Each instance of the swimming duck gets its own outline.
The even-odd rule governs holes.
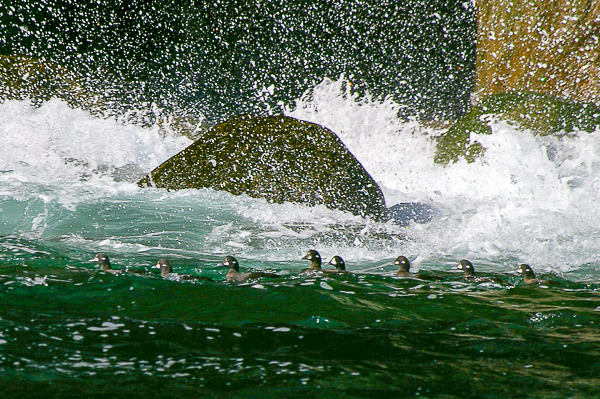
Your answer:
[[[468,281],[472,282],[481,283],[488,282],[501,283],[501,280],[495,278],[481,277],[475,276],[474,268],[471,262],[463,258],[455,268],[463,271],[464,278]]]
[[[545,280],[541,280],[535,277],[535,274],[532,269],[528,264],[520,264],[516,271],[523,276],[523,282],[527,284],[534,284],[553,285],[557,285],[557,282],[553,281]]]
[[[410,267],[410,263],[408,259],[404,256],[398,256],[396,260],[394,262],[395,265],[399,265],[400,267],[396,274],[396,276],[402,277],[406,277],[412,275],[409,271]]]
[[[207,277],[191,275],[189,274],[181,274],[173,273],[170,263],[167,259],[160,259],[157,263],[153,268],[159,268],[161,272],[161,276],[167,278],[172,278],[184,280],[194,280],[209,281],[213,282],[213,280]]]
[[[113,269],[111,266],[110,261],[108,257],[105,253],[99,253],[92,259],[88,262],[96,262],[100,265],[100,269],[105,272],[107,272],[115,274],[120,273],[125,271],[131,273],[140,274],[144,274],[147,272],[144,270],[128,269],[124,270],[120,269]]]
[[[223,261],[217,266],[227,266],[229,270],[226,276],[226,281],[231,282],[240,282],[245,281],[251,279],[262,278],[260,277],[274,278],[281,277],[278,275],[273,273],[261,272],[257,272],[239,273],[239,264],[236,258],[232,256],[226,256]]]
[[[329,264],[335,267],[335,269],[320,269],[324,272],[329,273],[348,273],[345,268],[345,263],[343,259],[339,256],[335,255],[329,262]]]
[[[321,257],[318,251],[314,250],[309,250],[305,256],[301,259],[310,260],[312,265],[308,268],[311,270],[315,270],[319,271],[323,269],[321,269],[321,264],[322,262]]]
[[[438,277],[432,275],[426,274],[420,273],[422,272],[412,273],[410,271],[410,263],[407,257],[403,256],[399,256],[394,262],[394,264],[400,266],[400,267],[396,274],[396,277],[407,277],[416,278],[422,280],[430,280],[428,281],[438,280]]]
[[[100,265],[100,269],[103,271],[115,274],[121,272],[121,270],[118,270],[112,269],[108,256],[104,253],[97,253],[93,259],[89,260],[89,262],[96,262]]]
[[[311,265],[309,268],[301,270],[301,274],[308,274],[321,273],[324,271],[321,267],[322,260],[320,255],[318,251],[310,249],[307,253],[302,259],[311,261]]]

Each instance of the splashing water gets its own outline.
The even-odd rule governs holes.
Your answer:
[[[420,126],[417,122],[404,122],[395,117],[399,106],[389,100],[381,102],[368,99],[359,100],[349,92],[348,82],[343,79],[339,81],[325,80],[296,103],[296,108],[287,110],[287,115],[324,125],[339,134],[343,141],[384,190],[388,206],[398,202],[419,201],[433,205],[443,212],[442,217],[425,226],[414,225],[410,236],[420,243],[410,250],[422,255],[440,253],[458,257],[476,257],[500,260],[515,258],[566,271],[584,264],[598,262],[598,190],[600,186],[598,171],[600,148],[598,130],[590,134],[583,132],[560,136],[537,137],[506,122],[498,121],[492,124],[493,135],[472,135],[470,139],[478,141],[487,149],[484,158],[472,163],[458,162],[445,167],[434,164],[435,138],[442,132]]]
[[[366,251],[360,236],[352,241],[350,258],[391,256],[393,251],[407,251],[413,256],[432,256],[471,257],[503,262],[518,259],[543,267],[567,271],[599,260],[595,250],[600,245],[597,224],[598,172],[598,132],[573,134],[560,137],[537,137],[505,122],[494,122],[492,135],[472,135],[487,149],[484,157],[473,163],[459,162],[443,167],[434,163],[435,139],[442,132],[397,118],[398,105],[390,100],[379,102],[369,98],[359,99],[349,92],[346,79],[337,81],[325,80],[297,102],[296,108],[287,110],[287,115],[321,124],[336,132],[356,157],[383,188],[388,205],[410,201],[429,203],[442,214],[429,224],[414,224],[405,232],[410,239],[386,247],[383,254],[379,246]],[[111,119],[97,119],[83,111],[70,109],[59,100],[53,100],[35,109],[23,102],[8,101],[0,107],[3,122],[1,139],[5,154],[0,165],[3,195],[20,199],[36,195],[47,203],[55,201],[68,207],[77,202],[123,194],[141,195],[137,188],[124,180],[132,181],[189,144],[185,137],[162,136],[157,129],[124,124]],[[235,212],[252,223],[268,225],[272,237],[293,237],[302,241],[303,235],[281,224],[307,223],[324,226],[339,223],[361,223],[357,218],[319,208],[308,208],[291,204],[273,205],[246,198]],[[398,232],[388,224],[378,227],[390,233]],[[313,231],[304,234],[304,238],[314,237]]]
[[[8,101],[0,105],[0,142],[6,155],[0,161],[0,294],[7,309],[0,316],[0,383],[10,386],[15,396],[33,388],[37,393],[76,392],[84,380],[87,394],[112,391],[146,393],[158,378],[166,391],[189,395],[200,390],[213,396],[249,388],[249,392],[308,392],[322,398],[345,386],[345,392],[378,390],[394,396],[415,394],[478,397],[487,392],[501,392],[513,381],[530,381],[561,395],[591,384],[597,351],[597,250],[600,246],[596,217],[598,132],[556,137],[536,137],[504,122],[493,123],[494,135],[473,137],[487,148],[484,158],[473,163],[459,162],[444,168],[433,163],[435,138],[444,132],[396,118],[397,104],[358,98],[340,89],[346,80],[322,82],[286,114],[322,124],[335,131],[384,189],[388,205],[411,200],[431,204],[440,212],[432,222],[402,228],[391,223],[377,223],[323,207],[267,203],[262,200],[205,189],[173,191],[137,188],[135,179],[190,143],[186,138],[160,135],[159,130],[93,117],[56,99],[33,109],[26,102]],[[351,274],[303,277],[299,272],[308,265],[299,259],[310,248],[318,248],[325,262],[331,255],[342,255]],[[244,269],[276,271],[281,277],[232,285],[223,282],[226,272],[216,264],[227,254],[236,254]],[[161,256],[171,259],[177,273],[203,275],[217,282],[190,282],[161,278],[149,269]],[[502,282],[468,283],[448,270],[460,258],[471,257],[479,273],[500,278]],[[527,262],[558,286],[525,287],[513,271],[519,262]],[[108,252],[116,269],[137,269],[143,275],[101,273],[87,261],[96,252]],[[396,279],[392,260],[399,254],[407,255],[422,278]],[[400,378],[394,370],[405,365],[413,371]],[[486,384],[471,381],[474,369]],[[425,382],[419,375],[434,376]]]

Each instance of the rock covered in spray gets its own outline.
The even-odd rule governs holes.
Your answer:
[[[491,123],[496,120],[501,120],[518,126],[536,136],[557,135],[568,134],[574,132],[593,132],[600,127],[600,108],[593,104],[580,102],[543,94],[520,92],[522,93],[499,93],[489,96],[478,104],[472,107],[471,111],[453,124],[438,140],[436,149],[435,162],[444,165],[464,159],[469,163],[473,162],[485,153],[485,149],[475,138],[472,134],[492,134]]]
[[[0,55],[0,100],[21,100],[30,99],[33,103],[38,105],[53,98],[59,98],[67,102],[70,106],[89,110],[93,114],[99,115],[104,110],[105,106],[100,96],[86,88],[82,78],[75,72],[61,65],[45,60],[37,58],[17,55]]]
[[[526,92],[542,94],[580,102],[600,104],[600,60],[598,53],[600,30],[600,2],[584,0],[477,0],[477,55],[474,93],[481,99],[500,93]]]
[[[533,0],[477,0],[477,55],[473,99],[476,104],[439,139],[436,150],[435,162],[444,165],[464,159],[468,162],[473,162],[485,153],[485,149],[477,140],[475,134],[491,134],[491,120],[501,120],[515,124],[535,135],[554,135],[579,131],[594,132],[600,123],[600,58],[597,51],[600,32],[600,2],[592,2],[585,0],[559,0],[555,1]]]
[[[386,215],[385,201],[379,186],[333,132],[319,125],[283,116],[238,116],[215,126],[194,143],[159,166],[137,183],[143,187],[151,186],[173,190],[193,188],[210,188],[227,191],[236,195],[244,194],[276,203],[290,202],[311,205],[324,205],[331,209],[347,211],[360,216],[383,220]]]

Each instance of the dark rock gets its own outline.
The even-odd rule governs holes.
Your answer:
[[[19,100],[30,99],[34,104],[38,105],[53,98],[59,98],[65,101],[71,106],[89,110],[92,114],[100,115],[106,106],[101,97],[86,88],[82,78],[76,73],[61,65],[37,58],[17,55],[10,56],[6,55],[0,55],[0,100]]]
[[[163,163],[138,183],[141,187],[150,186],[172,190],[194,188],[210,188],[227,191],[236,195],[243,194],[277,203],[290,202],[312,205],[323,204],[327,207],[382,221],[386,216],[385,202],[381,189],[334,133],[319,125],[283,116],[239,116],[215,126],[193,144]]]

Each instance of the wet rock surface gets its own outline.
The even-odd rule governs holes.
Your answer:
[[[386,219],[385,201],[379,186],[333,132],[319,125],[283,116],[238,116],[215,126],[193,144],[160,165],[138,183],[141,187],[150,186],[172,190],[194,188],[210,188],[227,191],[236,195],[243,194],[277,203],[290,202],[312,205],[324,205],[331,209],[347,211],[353,214],[380,220]]]

